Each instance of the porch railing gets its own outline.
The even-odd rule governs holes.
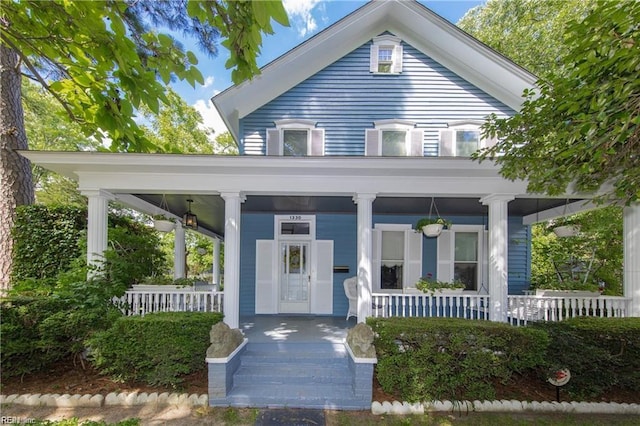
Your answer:
[[[372,298],[373,306],[372,313],[373,317],[443,317],[488,320],[488,303],[489,299],[488,295],[443,293],[425,294],[419,293],[415,294],[407,293],[373,293]]]
[[[524,325],[532,321],[561,321],[565,319],[580,316],[603,317],[627,317],[627,306],[631,299],[623,297],[613,296],[544,296],[528,295],[526,296],[508,296],[508,303],[509,321],[515,325]]]
[[[155,312],[222,312],[224,293],[214,289],[210,290],[201,290],[190,287],[181,288],[173,286],[134,286],[134,288],[126,291],[125,295],[115,301],[121,308],[124,314],[129,316],[134,315],[143,315]]]

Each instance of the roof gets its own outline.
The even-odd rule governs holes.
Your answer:
[[[416,1],[390,0],[373,0],[262,68],[261,74],[252,79],[231,87],[211,99],[235,139],[239,141],[239,120],[246,116],[383,32],[387,31],[399,36],[402,40],[430,57],[514,110],[519,110],[523,101],[523,90],[534,87],[537,77],[463,31]]]

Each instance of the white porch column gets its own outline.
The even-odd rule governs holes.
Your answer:
[[[217,238],[213,238],[212,269],[212,284],[216,284],[219,289],[220,283],[220,240]]]
[[[508,203],[514,199],[512,195],[493,194],[479,200],[484,204],[488,206],[488,266],[489,316],[490,320],[498,322],[507,322],[508,282]]]
[[[631,298],[628,308],[627,316],[636,317],[640,317],[640,204],[637,203],[623,209],[623,279],[624,296]]]
[[[225,192],[220,195],[225,201],[225,236],[224,277],[224,321],[231,328],[239,328],[239,284],[240,262],[240,239],[241,203],[245,201],[245,197],[238,192]]]
[[[95,269],[102,267],[103,256],[108,244],[108,201],[114,199],[113,195],[103,190],[86,190],[81,193],[88,198],[88,219],[87,242],[87,263],[89,266],[88,279],[99,275],[99,271]]]
[[[372,205],[377,195],[367,193],[363,194],[358,194],[354,195],[353,200],[357,205],[357,261],[358,293],[357,309],[358,313],[357,318],[357,322],[365,322],[367,317],[371,316],[372,304],[372,276],[373,272],[372,245]]]
[[[186,258],[185,235],[185,230],[182,225],[178,220],[175,227],[174,240],[174,279],[186,278]]]

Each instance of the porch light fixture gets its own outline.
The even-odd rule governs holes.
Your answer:
[[[191,204],[193,201],[192,199],[188,199],[186,200],[189,204],[188,210],[183,216],[183,227],[188,228],[194,229],[194,230],[198,228],[197,216],[191,212]]]

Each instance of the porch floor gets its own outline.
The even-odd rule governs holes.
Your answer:
[[[344,317],[304,315],[258,315],[240,318],[240,328],[251,343],[344,343],[349,328],[353,328],[357,323],[354,317],[346,321]]]

